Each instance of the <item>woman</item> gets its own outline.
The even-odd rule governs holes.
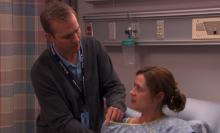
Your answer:
[[[134,84],[134,88],[130,91],[131,97],[131,107],[135,110],[141,112],[141,116],[137,118],[126,118],[122,120],[122,124],[115,124],[115,126],[103,127],[101,132],[121,132],[123,131],[128,132],[132,132],[161,133],[192,133],[194,132],[190,126],[183,120],[176,118],[170,117],[165,115],[162,111],[163,106],[167,105],[169,109],[175,112],[181,112],[185,107],[186,99],[185,95],[181,93],[179,88],[178,88],[174,78],[171,72],[165,68],[157,66],[147,66],[137,71],[137,75]]]

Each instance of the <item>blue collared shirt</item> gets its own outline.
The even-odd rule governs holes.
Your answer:
[[[82,60],[80,54],[80,50],[78,51],[78,56],[77,65],[75,65],[69,62],[65,59],[56,51],[55,46],[54,48],[56,53],[67,68],[76,76],[77,76],[80,81],[82,81]],[[82,45],[80,41],[80,48],[81,50],[82,48],[82,53],[83,53]],[[54,43],[51,44],[54,46]]]

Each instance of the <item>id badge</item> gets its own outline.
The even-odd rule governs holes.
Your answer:
[[[85,113],[81,113],[81,123],[89,129],[90,129],[89,124],[89,113],[87,112]]]

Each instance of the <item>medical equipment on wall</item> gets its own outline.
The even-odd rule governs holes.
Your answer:
[[[122,50],[124,57],[124,64],[126,65],[130,65],[135,64],[135,43],[133,39],[131,39],[132,35],[131,36],[132,32],[132,28],[130,26],[130,16],[129,11],[127,14],[128,18],[129,26],[127,30],[126,29],[125,33],[128,34],[128,40],[122,40]]]

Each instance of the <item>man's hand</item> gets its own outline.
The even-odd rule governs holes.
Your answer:
[[[106,126],[108,126],[110,121],[118,122],[122,122],[121,121],[124,117],[124,113],[119,109],[114,107],[110,107],[107,112],[107,113],[105,117],[106,121]]]

